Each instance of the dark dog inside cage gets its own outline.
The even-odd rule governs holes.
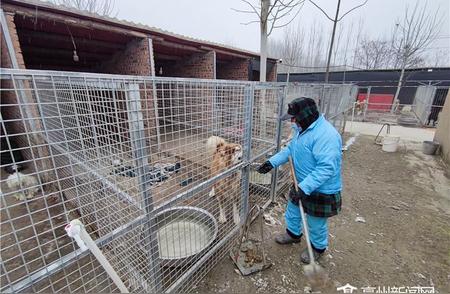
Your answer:
[[[438,115],[441,109],[441,107],[432,106],[431,109],[430,113],[427,120],[427,125],[429,126],[432,122],[432,126],[435,127],[437,123],[438,119]]]
[[[437,88],[432,103],[431,107],[430,112],[427,119],[427,123],[428,127],[432,122],[432,126],[435,127],[437,123],[439,118],[439,114],[441,111],[445,102],[448,91],[448,89],[442,88]]]
[[[24,165],[22,163],[24,160],[22,154],[14,140],[10,139],[9,140],[5,137],[1,137],[1,164],[4,168],[5,171],[9,174],[13,174],[13,173],[22,171],[24,169]]]

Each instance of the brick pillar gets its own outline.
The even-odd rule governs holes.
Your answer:
[[[276,82],[277,80],[277,64],[275,64],[277,63],[273,64],[272,68],[267,74],[266,80],[269,82]]]
[[[242,80],[247,81],[249,78],[249,67],[250,59],[235,59],[231,61],[226,63],[217,63],[217,79],[234,80]]]
[[[215,79],[215,54],[214,50],[206,53],[195,53],[189,56],[189,57],[177,62],[175,66],[163,68],[164,76],[181,77],[191,78],[210,79]]]
[[[148,37],[141,39],[135,39],[129,42],[126,47],[124,51],[116,53],[110,61],[105,63],[100,66],[100,71],[104,73],[117,74],[136,75],[149,76],[151,75],[150,45]]]

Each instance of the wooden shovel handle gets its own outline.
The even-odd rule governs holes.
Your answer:
[[[293,163],[291,156],[288,157],[289,160],[290,172],[292,179],[294,183],[294,187],[297,193],[299,191],[298,184],[297,180],[295,176],[295,171]]]

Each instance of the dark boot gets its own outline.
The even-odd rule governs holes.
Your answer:
[[[276,236],[275,239],[276,243],[283,245],[289,244],[298,243],[301,241],[301,236],[297,237],[295,237],[290,234],[286,232]]]
[[[308,248],[305,248],[302,252],[300,256],[301,262],[306,263],[304,264],[309,264],[310,262],[310,258],[308,252]],[[325,250],[321,251],[322,252],[315,250],[317,249],[312,248],[313,253],[314,257],[314,260],[317,262],[325,252]]]

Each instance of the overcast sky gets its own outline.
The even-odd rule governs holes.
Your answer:
[[[250,20],[251,15],[235,12],[230,8],[246,9],[246,4],[239,0],[116,0],[116,6],[119,18],[141,23],[188,36],[226,44],[258,52],[259,48],[259,24],[243,25],[241,23]],[[343,20],[347,23],[364,18],[364,25],[369,35],[382,35],[390,30],[396,19],[401,16],[406,5],[414,5],[416,0],[370,0],[365,6],[355,11]],[[440,9],[444,17],[444,22],[441,29],[440,37],[431,47],[437,48],[450,50],[450,25],[449,21],[450,7],[450,0],[428,0],[430,10]],[[315,20],[321,22],[326,28],[333,25],[308,2],[291,25],[307,25]],[[334,13],[336,1],[330,0],[316,0],[330,15]],[[341,6],[343,12],[354,6],[364,1],[362,0],[343,0]],[[282,34],[282,28],[272,33],[271,38],[280,38]]]

